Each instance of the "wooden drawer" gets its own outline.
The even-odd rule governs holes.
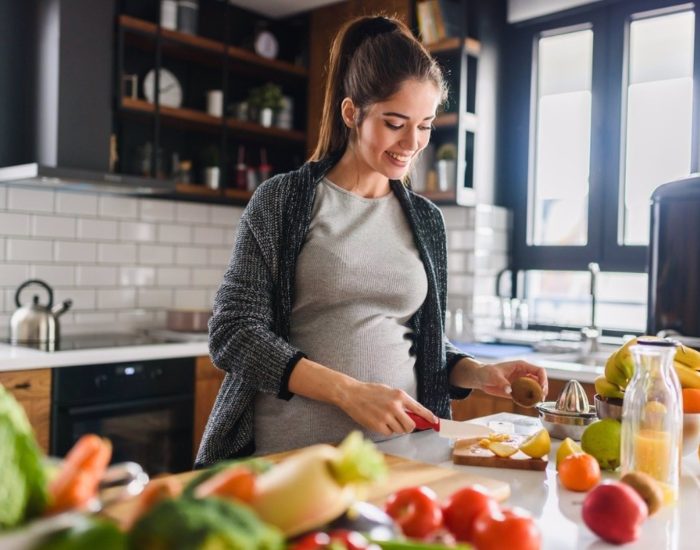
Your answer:
[[[37,439],[39,445],[48,455],[49,449],[50,419],[51,409],[51,369],[46,369],[0,372],[0,382],[17,400],[24,408]]]

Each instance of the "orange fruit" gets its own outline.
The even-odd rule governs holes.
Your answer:
[[[684,388],[682,391],[683,413],[700,413],[700,389],[694,388]]]
[[[601,476],[600,468],[598,462],[592,455],[585,453],[575,453],[565,457],[559,464],[557,469],[561,483],[567,489],[573,491],[585,492],[591,489],[600,482]]]

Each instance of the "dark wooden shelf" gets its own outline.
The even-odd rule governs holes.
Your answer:
[[[468,38],[462,39],[458,37],[451,37],[429,44],[424,45],[431,54],[442,53],[453,53],[462,49],[469,55],[476,57],[480,54],[481,46],[480,42],[473,38]]]
[[[200,184],[176,182],[175,187],[176,192],[180,194],[185,194],[212,197],[218,197],[222,196],[222,191],[219,189],[212,189]]]
[[[249,201],[253,194],[254,193],[246,190],[236,189],[224,189],[224,195],[229,198],[244,201]]]
[[[302,144],[306,142],[306,136],[304,132],[273,127],[265,127],[253,122],[241,121],[236,119],[215,117],[198,110],[183,108],[176,108],[160,105],[160,116],[167,122],[175,122],[198,127],[208,131],[219,131],[224,123],[233,135],[243,135],[265,141],[277,139],[294,142]],[[123,110],[145,114],[149,116],[155,115],[156,105],[142,99],[135,99],[123,97],[121,106]]]
[[[265,71],[271,71],[298,78],[307,78],[308,72],[306,68],[282,60],[268,59],[239,47],[227,45],[223,43],[203,37],[172,30],[160,28],[154,23],[125,15],[120,15],[117,22],[123,29],[140,34],[155,37],[159,31],[162,37],[167,41],[182,47],[191,48],[221,56],[227,55],[231,61],[250,67]],[[167,48],[168,53],[176,53],[171,48]]]
[[[439,203],[456,203],[456,194],[454,190],[450,190],[448,191],[424,191],[417,193],[423,196],[434,202]]]

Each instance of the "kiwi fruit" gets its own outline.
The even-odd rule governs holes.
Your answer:
[[[519,377],[511,383],[511,399],[517,404],[524,407],[532,407],[544,399],[544,394],[543,389],[537,381],[529,377]]]
[[[655,479],[646,473],[640,472],[630,472],[621,477],[622,482],[632,487],[641,497],[647,505],[649,517],[660,509],[663,503],[663,493],[661,488]]]

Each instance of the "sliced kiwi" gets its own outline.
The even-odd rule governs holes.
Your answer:
[[[621,477],[622,482],[632,487],[642,498],[646,504],[648,509],[648,514],[651,516],[661,508],[664,496],[661,488],[656,480],[648,474],[641,472],[630,472]]]
[[[544,394],[543,389],[537,381],[529,377],[521,377],[511,382],[511,396],[513,401],[517,404],[524,407],[532,407],[544,399]]]

